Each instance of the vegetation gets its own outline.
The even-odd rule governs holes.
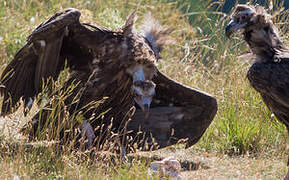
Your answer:
[[[193,153],[211,153],[221,156],[227,155],[235,157],[240,155],[252,158],[278,158],[285,162],[287,154],[287,133],[285,127],[279,123],[266,107],[259,96],[250,86],[246,78],[246,72],[251,63],[250,58],[243,58],[237,57],[248,50],[244,42],[239,39],[242,37],[234,37],[229,40],[224,35],[224,27],[228,20],[228,15],[218,11],[218,7],[222,7],[223,1],[216,1],[212,4],[201,1],[180,1],[168,1],[144,0],[138,2],[134,0],[117,1],[107,0],[53,0],[49,1],[43,0],[0,0],[0,56],[1,72],[17,51],[25,42],[27,36],[37,25],[59,10],[68,7],[74,7],[82,11],[82,21],[97,24],[115,29],[122,26],[126,16],[134,9],[139,7],[138,12],[139,19],[137,24],[147,12],[151,12],[162,24],[175,30],[172,35],[176,41],[162,53],[163,60],[159,65],[160,70],[174,79],[194,88],[210,93],[217,98],[219,107],[217,116],[202,138],[189,152]],[[30,177],[65,178],[73,177],[77,179],[99,178],[128,179],[148,179],[147,164],[141,161],[135,161],[131,164],[123,164],[117,161],[112,162],[108,159],[89,158],[89,153],[72,152],[68,149],[57,150],[58,146],[43,143],[29,146],[25,143],[26,139],[17,133],[18,129],[37,112],[38,108],[34,106],[31,112],[24,118],[20,108],[15,114],[0,120],[1,127],[0,132],[0,178],[10,178],[16,175],[25,179]],[[274,20],[284,32],[288,31],[286,24],[286,12],[279,8],[273,9],[271,13],[278,12],[279,16],[274,16]],[[285,171],[285,167],[275,171],[277,176],[281,178]],[[61,84],[65,78],[65,73],[57,83]],[[284,40],[289,42],[285,34],[281,33]],[[112,167],[112,163],[119,165]]]

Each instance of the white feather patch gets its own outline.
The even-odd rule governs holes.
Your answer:
[[[254,13],[255,13],[255,11],[251,9],[247,9],[247,10],[239,12],[238,14],[241,15],[250,15]]]
[[[157,29],[162,29],[162,28],[159,22],[154,19],[150,13],[146,15],[142,23],[142,34],[150,44],[152,49],[157,56],[159,56],[159,53],[157,47],[155,34],[154,34]]]
[[[39,42],[41,47],[45,47],[46,46],[46,42],[44,40],[40,40],[37,42]]]

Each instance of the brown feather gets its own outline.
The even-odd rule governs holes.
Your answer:
[[[131,35],[132,34],[134,30],[133,27],[137,17],[136,18],[136,13],[137,11],[136,10],[134,11],[127,17],[124,27],[122,28],[123,32],[124,35],[127,36]]]
[[[74,120],[76,114],[82,112],[82,116],[95,128],[102,125],[106,130],[113,119],[112,130],[118,132],[128,121],[130,112],[135,105],[135,94],[132,90],[136,80],[138,84],[144,82],[153,85],[153,92],[155,87],[152,81],[156,82],[157,98],[161,103],[153,103],[153,107],[158,107],[155,112],[159,112],[162,106],[171,107],[171,104],[175,104],[176,108],[169,108],[171,116],[169,121],[177,121],[168,126],[165,132],[177,131],[172,141],[168,135],[164,140],[160,140],[159,144],[173,144],[182,138],[190,138],[188,145],[192,145],[198,141],[215,116],[217,108],[216,99],[204,93],[186,87],[168,78],[157,70],[156,63],[162,48],[170,41],[168,37],[171,31],[160,26],[148,25],[149,33],[153,41],[133,31],[133,27],[136,16],[136,11],[129,15],[123,29],[114,31],[98,26],[79,23],[80,12],[75,9],[65,9],[50,18],[36,28],[29,37],[27,43],[17,54],[2,74],[1,81],[4,87],[0,88],[4,94],[4,100],[2,108],[2,114],[7,114],[16,106],[20,98],[24,98],[26,107],[29,103],[42,89],[42,82],[47,83],[51,78],[56,79],[63,68],[65,59],[71,75],[62,88],[53,95],[49,104],[34,116],[29,133],[33,139],[37,136],[37,131],[45,128],[45,124],[52,118],[54,123],[70,120],[67,114]],[[57,101],[59,96],[73,85],[74,89],[61,99],[56,108],[52,106]],[[156,125],[151,129],[157,129],[158,119],[155,115],[150,120]],[[153,131],[155,137],[164,137],[163,132]],[[140,121],[136,120],[138,125],[133,127],[133,134],[139,130]],[[74,121],[71,126],[77,127],[82,122]],[[8,78],[4,76],[9,72],[13,74]],[[138,78],[139,68],[143,71]],[[146,130],[146,134],[150,135],[150,130]],[[108,111],[103,117],[99,116]],[[95,101],[102,100],[100,104]],[[179,112],[182,116],[176,116]],[[64,129],[60,134],[64,135]],[[55,134],[54,130],[48,127]]]
[[[237,5],[231,17],[235,27],[245,24],[242,28],[242,33],[245,41],[246,41],[255,57],[255,63],[250,68],[247,74],[247,77],[252,87],[261,94],[263,100],[269,109],[274,113],[278,120],[282,122],[287,128],[289,131],[289,80],[289,50],[281,40],[277,29],[273,23],[270,16],[266,11],[264,7],[259,6]],[[232,27],[232,23],[231,26],[227,27],[225,31],[229,31]],[[250,10],[251,14],[248,13]]]

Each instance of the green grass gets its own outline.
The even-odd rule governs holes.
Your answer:
[[[0,167],[0,178],[3,179],[12,178],[16,175],[23,179],[31,179],[29,178],[37,179],[45,177],[49,179],[61,178],[70,179],[88,179],[86,178],[101,179],[107,178],[114,179],[147,179],[148,177],[146,163],[139,161],[133,162],[130,164],[125,164],[118,162],[120,161],[113,162],[109,159],[89,158],[89,153],[82,153],[78,152],[72,153],[67,152],[59,153],[55,146],[49,146],[47,147],[42,144],[36,145],[29,147],[20,146],[13,144],[7,144],[2,138],[0,144],[1,153],[0,160],[1,160]]]
[[[192,87],[209,93],[217,98],[219,107],[218,112],[213,122],[199,142],[194,146],[193,151],[216,153],[220,155],[246,155],[265,158],[275,157],[284,158],[287,154],[287,133],[284,126],[273,117],[262,101],[260,96],[250,86],[246,78],[246,73],[251,61],[247,59],[240,59],[236,57],[249,49],[239,37],[234,37],[230,40],[224,36],[224,27],[229,17],[225,14],[219,13],[215,16],[209,5],[196,1],[189,6],[187,1],[177,3],[169,1],[142,0],[138,12],[139,19],[136,23],[137,25],[147,12],[151,12],[162,24],[175,30],[172,35],[176,43],[165,49],[161,56],[165,59],[159,65],[160,70],[174,79]],[[49,147],[35,147],[27,148],[23,145],[16,145],[19,140],[8,135],[4,128],[0,141],[0,178],[10,178],[15,174],[24,177],[30,177],[67,178],[71,177],[85,179],[91,178],[98,179],[108,178],[119,179],[147,179],[147,164],[137,161],[129,165],[123,164],[112,165],[103,160],[89,159],[85,153],[72,153],[68,148],[59,153],[55,150],[58,146],[53,145]],[[138,6],[138,2],[133,0],[120,1],[90,0],[65,0],[61,1],[57,0],[48,1],[28,0],[24,1],[12,0],[0,0],[0,36],[4,39],[0,40],[0,56],[1,72],[17,51],[25,42],[28,35],[36,26],[54,13],[63,8],[74,7],[82,11],[82,21],[98,24],[115,29],[122,26],[127,15]],[[26,119],[19,111],[13,116],[26,121],[36,113],[38,109],[34,107]],[[282,26],[282,32],[288,32],[288,28],[281,23],[287,21],[280,16],[276,16],[273,21],[278,22],[278,26]],[[61,84],[66,79],[64,75],[57,83]],[[289,39],[286,34],[282,33],[287,44]],[[33,16],[36,22],[30,21]]]

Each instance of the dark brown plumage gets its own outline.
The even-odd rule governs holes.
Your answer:
[[[252,87],[261,94],[263,100],[269,109],[272,111],[279,121],[283,123],[289,131],[289,60],[289,49],[282,43],[277,29],[272,22],[271,17],[262,6],[237,5],[232,14],[231,21],[226,28],[226,35],[229,36],[234,32],[241,30],[245,41],[246,41],[255,57],[255,62],[250,68],[247,74],[247,77]]]
[[[128,126],[128,130],[132,136],[136,136],[140,126],[144,132],[153,136],[161,147],[176,143],[179,139],[188,138],[188,145],[192,145],[198,141],[215,116],[217,108],[216,100],[209,95],[191,89],[169,79],[158,70],[155,64],[160,57],[160,51],[170,40],[169,36],[170,30],[164,29],[151,18],[147,24],[142,35],[134,32],[133,26],[135,19],[135,11],[130,15],[122,29],[115,31],[102,27],[79,23],[80,12],[75,9],[66,9],[56,14],[36,28],[29,37],[23,48],[18,51],[15,57],[3,72],[1,79],[3,85],[2,92],[4,96],[2,108],[2,116],[11,113],[20,99],[24,98],[25,113],[30,109],[34,98],[42,90],[43,82],[50,84],[48,79],[56,79],[64,67],[66,60],[70,73],[70,77],[62,89],[66,89],[71,85],[78,84],[64,100],[64,108],[60,109],[61,119],[67,112],[71,115],[81,111],[85,120],[80,126],[83,131],[89,131],[89,133],[81,132],[92,143],[95,137],[91,132],[98,134],[97,127],[103,124],[106,128],[113,119],[112,130],[117,131],[123,127],[129,118],[128,113],[136,103],[139,107]],[[36,132],[44,128],[47,121],[51,116],[51,103],[33,118],[32,129],[29,133],[33,137],[37,137]],[[96,105],[91,102],[101,100],[106,97],[101,104]],[[149,114],[143,112],[139,110],[147,111],[150,105],[151,107]],[[102,119],[98,115],[108,111]]]
[[[247,42],[255,58],[255,62],[250,68],[247,75],[251,85],[260,93],[264,101],[268,107],[287,128],[289,128],[289,95],[288,91],[289,83],[288,79],[289,75],[289,49],[284,45],[280,39],[278,31],[271,20],[271,16],[267,14],[264,8],[260,6],[256,6],[238,5],[235,9],[232,15],[232,20],[226,29],[226,33],[229,37],[231,33],[240,30],[241,30],[245,41]]]

